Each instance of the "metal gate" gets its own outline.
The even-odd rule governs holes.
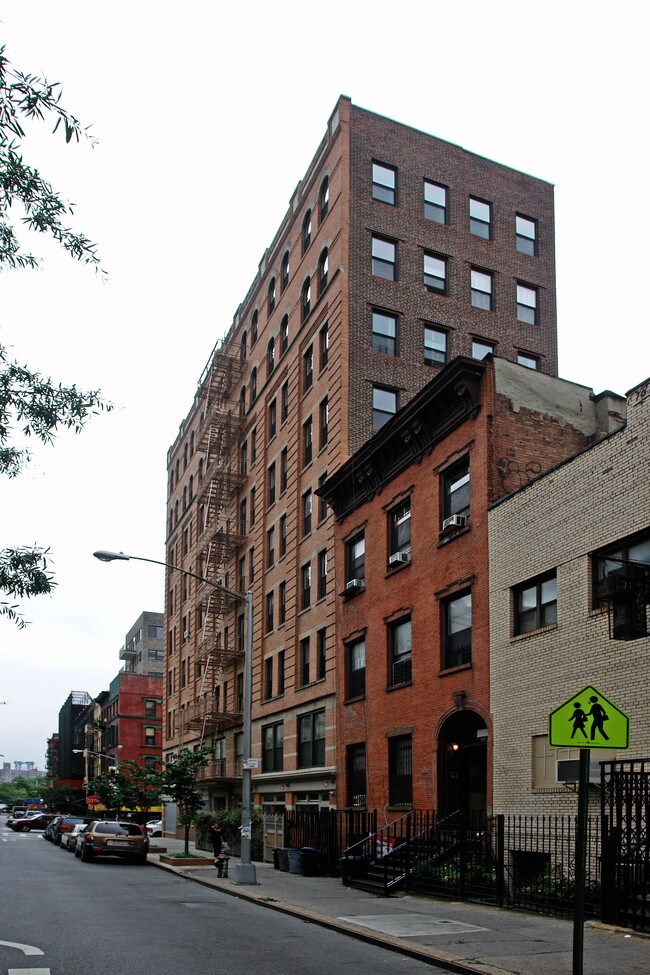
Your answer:
[[[650,759],[638,759],[606,762],[601,763],[601,813],[603,824],[602,870],[603,920],[642,931],[650,931]]]

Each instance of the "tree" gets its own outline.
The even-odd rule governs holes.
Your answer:
[[[67,226],[67,217],[74,210],[23,157],[24,123],[54,121],[53,131],[62,130],[67,143],[85,139],[94,144],[93,136],[61,104],[60,84],[19,71],[6,59],[4,46],[0,46],[0,269],[39,267],[39,260],[22,246],[16,228],[18,223],[31,230],[51,235],[71,256],[103,273],[94,242]],[[102,409],[110,409],[110,404],[103,402],[98,390],[83,391],[74,386],[64,386],[7,358],[6,350],[0,344],[0,473],[10,477],[17,476],[29,461],[29,452],[12,444],[13,428],[19,423],[24,437],[34,436],[44,444],[51,444],[60,429],[81,430],[92,414]],[[48,549],[35,546],[0,549],[0,591],[14,599],[34,596],[53,591],[54,582],[48,564]],[[9,617],[20,629],[27,624],[14,603],[0,600],[0,616]]]
[[[194,751],[185,749],[176,754],[164,767],[162,775],[162,785],[163,791],[170,799],[176,803],[178,811],[178,823],[184,827],[185,854],[189,854],[189,831],[196,814],[202,809],[204,801],[202,794],[196,790],[196,783],[199,771],[208,764],[209,749],[203,748]]]
[[[125,760],[120,764],[119,775],[124,781],[122,788],[124,794],[128,796],[128,800],[123,807],[146,815],[153,807],[159,805],[162,787],[162,773],[157,769],[144,767],[131,760]]]

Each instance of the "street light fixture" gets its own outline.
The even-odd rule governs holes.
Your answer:
[[[93,755],[98,757],[102,757],[114,762],[116,772],[119,768],[119,755],[111,755],[104,753],[102,753],[88,749],[72,749],[73,754],[81,754],[85,757],[88,755]],[[122,749],[124,745],[117,745],[116,748],[118,751]]]
[[[251,770],[247,761],[251,754],[253,624],[253,594],[251,590],[245,593],[232,589],[167,562],[105,550],[98,550],[93,553],[94,557],[103,562],[136,560],[160,565],[196,579],[237,600],[246,604],[245,629],[243,742],[242,797],[241,854],[240,861],[235,867],[234,884],[257,884],[256,872],[251,857]]]

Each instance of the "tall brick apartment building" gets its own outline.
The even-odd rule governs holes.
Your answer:
[[[335,636],[334,525],[316,489],[449,362],[459,355],[480,360],[490,352],[542,374],[557,375],[553,191],[546,183],[359,108],[340,97],[310,167],[293,194],[289,208],[223,340],[215,347],[199,380],[195,399],[168,454],[167,561],[183,571],[167,571],[164,752],[205,743],[215,755],[204,774],[205,797],[211,807],[236,802],[241,790],[244,619],[241,606],[224,600],[203,578],[254,593],[253,709],[252,753],[260,761],[252,782],[256,802],[273,806],[329,803],[337,791],[336,734],[337,649]]]
[[[337,670],[338,804],[397,811],[401,807],[435,808],[442,813],[484,811],[492,807],[491,760],[493,741],[490,701],[488,522],[489,504],[612,431],[609,400],[594,398],[591,390],[493,357],[481,362],[459,357],[449,364],[387,424],[328,479],[322,490],[337,519],[335,556],[339,572],[338,615],[340,645]],[[505,710],[512,690],[507,681],[499,686]],[[509,532],[504,524],[500,535],[506,562]],[[519,540],[519,553],[527,551],[523,539]]]

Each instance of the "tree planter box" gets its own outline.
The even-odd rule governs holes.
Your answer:
[[[187,866],[191,867],[198,866],[210,866],[214,864],[214,858],[194,857],[177,857],[161,854],[159,858],[161,862],[180,867]]]

